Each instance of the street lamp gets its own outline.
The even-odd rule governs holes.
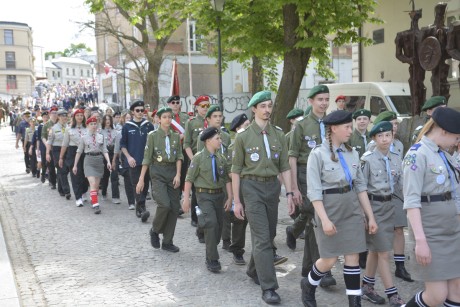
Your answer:
[[[127,49],[123,48],[120,54],[120,57],[122,61],[123,73],[123,84],[124,100],[124,104],[127,109],[128,105],[127,101],[126,84],[126,50]]]
[[[220,23],[221,19],[220,15],[223,11],[224,10],[225,0],[210,0],[212,7],[214,11],[218,12],[216,17],[217,23],[218,48],[218,63],[219,85],[219,106],[221,109],[224,113],[223,102],[222,78],[222,61],[221,40]]]

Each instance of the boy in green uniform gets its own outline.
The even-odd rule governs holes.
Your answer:
[[[263,91],[255,94],[247,106],[255,113],[254,121],[246,130],[238,134],[235,139],[231,172],[234,197],[234,213],[236,218],[243,219],[246,214],[251,230],[252,254],[247,273],[255,282],[260,284],[262,291],[262,299],[269,304],[279,303],[281,299],[275,291],[278,287],[274,265],[273,240],[276,235],[276,229],[278,217],[278,208],[281,186],[277,177],[280,173],[283,178],[287,193],[286,194],[289,214],[294,213],[294,205],[292,197],[290,171],[285,136],[281,129],[270,124],[270,116],[273,110],[273,104],[270,91]],[[244,208],[240,196],[240,187],[244,200]]]
[[[228,197],[225,207],[230,209],[232,196],[231,185],[228,175],[228,169],[225,158],[220,152],[222,141],[218,129],[211,127],[204,130],[199,139],[205,143],[205,147],[193,157],[187,173],[184,191],[184,200],[182,206],[184,212],[190,211],[190,204],[189,195],[193,184],[195,185],[196,195],[199,206],[196,210],[198,217],[199,226],[204,229],[204,235],[206,246],[206,265],[208,270],[212,272],[217,272],[221,270],[221,266],[218,260],[219,256],[217,249],[220,240],[222,228],[222,218],[225,196],[223,189],[225,186]]]
[[[370,110],[361,109],[354,112],[352,117],[355,121],[355,125],[354,130],[352,134],[348,143],[351,147],[355,148],[358,152],[360,157],[365,153],[367,149],[367,145],[369,142],[369,134],[367,128],[370,122],[371,114]]]

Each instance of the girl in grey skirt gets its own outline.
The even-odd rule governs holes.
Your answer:
[[[84,172],[90,184],[90,195],[93,209],[95,214],[100,214],[101,212],[98,201],[98,192],[100,180],[104,173],[104,157],[107,162],[107,168],[111,171],[111,164],[106,144],[103,135],[97,133],[97,117],[90,117],[86,122],[88,133],[81,138],[75,159],[73,170],[74,174],[77,174],[78,168],[77,169],[78,162],[83,152],[85,153],[84,166]]]
[[[460,224],[458,218],[455,199],[460,196],[456,191],[459,175],[458,169],[452,167],[455,163],[447,151],[458,143],[460,138],[460,112],[450,108],[436,108],[431,118],[422,129],[416,143],[408,151],[403,162],[403,176],[404,205],[415,239],[415,255],[418,266],[417,273],[425,283],[425,290],[416,294],[406,305],[407,307],[424,306],[460,306]]]
[[[365,233],[366,226],[370,235],[377,233],[377,227],[367,194],[367,188],[360,166],[358,152],[346,144],[352,133],[352,113],[341,110],[331,113],[322,120],[327,126],[327,141],[312,150],[307,163],[307,195],[315,209],[315,235],[318,245],[320,257],[313,266],[307,277],[301,280],[302,296],[302,301],[305,306],[316,306],[315,291],[325,273],[330,270],[336,262],[339,255],[344,255],[345,260],[344,269],[344,278],[349,306],[361,306],[360,269],[358,263],[358,253],[366,250]],[[367,216],[367,222],[364,218],[362,212]]]

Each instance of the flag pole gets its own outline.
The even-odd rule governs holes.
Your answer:
[[[190,28],[190,20],[191,19],[187,18],[187,29],[186,33],[187,37],[187,48],[188,56],[189,76],[189,87],[190,93],[189,91],[190,101],[190,110],[193,111],[193,104],[191,98],[192,100],[193,94],[193,85],[192,74],[191,55],[191,47]]]

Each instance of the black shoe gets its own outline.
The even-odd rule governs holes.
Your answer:
[[[178,247],[171,243],[172,244],[164,244],[163,242],[162,247],[162,249],[166,251],[172,252],[175,253],[180,251],[179,247]]]
[[[135,207],[136,206],[135,212],[137,217],[140,218],[142,214],[141,208],[139,204],[136,203]]]
[[[276,253],[274,256],[274,264],[275,266],[283,263],[287,261],[289,259],[286,257],[277,255]]]
[[[301,282],[302,297],[301,297],[303,305],[306,307],[317,307],[315,295],[316,290],[316,286],[311,285],[307,277],[302,279]]]
[[[66,199],[69,200],[70,200],[71,196],[71,194],[69,193],[67,194],[65,194]]]
[[[323,276],[320,282],[320,286],[325,288],[327,287],[336,285],[337,283],[333,276],[332,275],[331,271],[327,271],[325,276]]]
[[[269,289],[267,290],[263,290],[262,294],[262,298],[266,304],[277,304],[281,302],[281,299],[279,295],[273,289]]]
[[[94,211],[95,209],[94,214],[100,214],[101,212],[101,210],[99,206],[97,206],[93,207]]]
[[[56,185],[51,185],[51,189],[54,190],[56,190]]]
[[[199,243],[205,243],[204,233],[200,232],[197,227],[196,236],[198,237]]]
[[[59,192],[59,195],[62,197],[66,196],[66,194],[62,192]]]
[[[247,270],[246,272],[247,276],[248,276],[252,279],[255,284],[260,285],[260,284],[257,274],[251,275],[253,274],[250,274]]]
[[[206,263],[207,269],[212,272],[215,273],[219,272],[221,270],[221,266],[218,260],[208,260],[207,258]]]
[[[246,262],[243,257],[242,255],[238,255],[234,254],[233,256],[233,260],[236,265],[245,265],[246,263]]]
[[[45,183],[46,179],[45,176],[42,176],[41,178],[41,182],[44,183]]]
[[[298,238],[302,240],[305,240],[305,233],[303,230],[302,232],[299,236]]]
[[[404,280],[405,281],[409,282],[413,282],[414,281],[411,277],[410,273],[408,273],[404,265],[404,263],[400,264],[396,264],[395,276]]]
[[[148,219],[150,215],[150,212],[148,211],[143,211],[141,214],[141,220],[142,222],[146,222]]]
[[[185,212],[181,209],[179,209],[179,211],[178,216],[182,216],[184,213]]]
[[[348,295],[349,307],[361,307],[361,296],[359,295]]]
[[[191,220],[191,226],[193,227],[197,227],[197,222],[193,220]]]
[[[26,168],[26,172],[28,175],[31,171],[30,168]]]
[[[157,249],[160,248],[160,239],[158,233],[156,233],[152,230],[154,229],[150,229],[150,239],[152,247]]]
[[[287,228],[286,226],[286,243],[287,245],[291,250],[295,250],[296,248],[296,239],[292,232],[292,226],[288,226]]]
[[[229,240],[223,240],[222,247],[222,249],[227,250],[229,250],[230,244],[231,246],[231,241]]]
[[[366,268],[366,264],[367,260],[368,251],[363,252],[359,253],[359,264],[360,268],[364,269]]]
[[[40,173],[37,173],[36,176],[37,179],[40,178]]]

